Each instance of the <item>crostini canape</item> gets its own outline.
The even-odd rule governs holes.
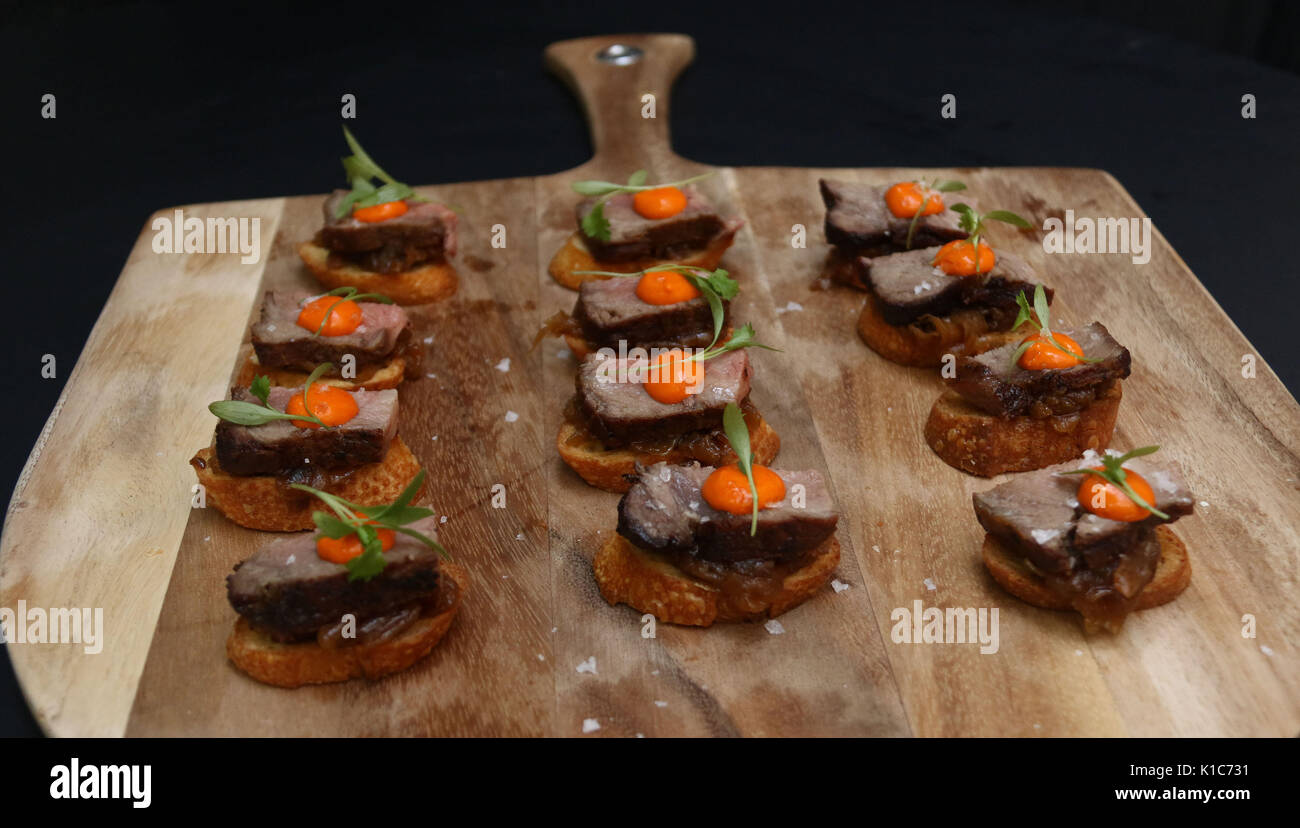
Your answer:
[[[811,597],[831,579],[840,560],[840,547],[834,535],[839,517],[823,477],[816,471],[773,470],[755,462],[742,413],[736,404],[727,406],[727,429],[738,463],[718,467],[660,462],[638,468],[637,480],[619,502],[617,531],[596,553],[592,566],[601,595],[611,604],[624,603],[663,622],[701,627],[720,622],[763,620],[781,615]]]
[[[716,268],[744,221],[722,217],[704,194],[690,184],[710,174],[702,175],[667,184],[647,185],[644,169],[633,174],[625,185],[599,181],[574,182],[573,191],[586,197],[576,208],[578,229],[555,254],[548,269],[558,283],[573,290],[586,280],[605,278],[596,271],[639,272],[668,262],[710,270]]]
[[[380,390],[394,387],[419,374],[424,348],[412,334],[409,318],[405,310],[380,294],[363,294],[348,286],[319,296],[302,291],[268,291],[264,296],[259,319],[251,328],[251,349],[235,381],[239,385],[249,385],[257,375],[266,375],[273,386],[299,387],[318,364],[329,363],[333,366],[319,381],[348,390]]]
[[[724,269],[709,271],[684,265],[666,264],[630,274],[603,273],[611,278],[583,282],[579,288],[579,297],[571,313],[560,312],[548,319],[539,333],[538,340],[547,335],[562,335],[570,351],[580,359],[601,348],[617,350],[620,346],[650,348],[700,348],[728,338],[727,316],[730,302],[738,293],[738,285]]]
[[[431,510],[410,505],[423,483],[422,471],[390,505],[362,506],[305,486],[297,486],[307,498],[318,497],[330,510],[313,512],[318,531],[274,540],[237,566],[227,578],[227,598],[239,616],[226,643],[227,656],[236,667],[258,681],[284,688],[344,681],[355,678],[375,679],[406,669],[425,656],[444,638],[456,615],[469,580],[462,569],[448,560],[437,539],[437,521]]]
[[[555,443],[562,459],[590,485],[612,492],[626,492],[638,463],[697,461],[709,465],[723,465],[736,459],[723,431],[723,414],[728,404],[739,404],[753,439],[753,451],[758,463],[769,463],[779,451],[780,439],[750,400],[752,365],[745,349],[750,346],[767,347],[755,342],[752,326],[744,325],[726,343],[703,349],[632,349],[624,354],[604,348],[584,358],[576,375],[576,394],[567,406]]]
[[[1073,609],[1083,616],[1086,631],[1118,631],[1129,613],[1158,606],[1176,598],[1190,583],[1191,568],[1186,547],[1167,524],[1192,513],[1195,503],[1179,468],[1173,462],[1159,462],[1147,457],[1158,448],[1151,446],[1124,454],[1088,452],[1080,459],[1016,477],[973,498],[977,518],[987,533],[981,552],[985,566],[997,582],[1010,593],[1035,606],[1057,610]]]
[[[985,219],[1024,223],[1019,217],[1001,210],[981,216],[962,203],[951,208],[961,216],[960,223],[970,236],[945,245],[857,260],[868,292],[858,323],[859,335],[869,347],[890,361],[914,367],[938,367],[948,353],[974,355],[1009,341],[1018,309],[1017,298],[1038,288],[1037,276],[1031,265],[1012,253],[991,248],[983,239]],[[1045,292],[1049,303],[1053,292]]]
[[[1050,327],[1045,295],[1040,286],[1035,295],[1035,310],[1021,297],[1022,309],[1016,325],[1025,320],[1038,330],[1018,343],[1013,342],[975,356],[957,356],[952,376],[944,377],[950,388],[933,405],[924,430],[925,441],[940,458],[957,469],[982,477],[1038,469],[1109,446],[1122,396],[1121,381],[1130,375],[1131,354],[1098,322],[1074,330],[1054,330]]]
[[[392,500],[419,474],[420,464],[397,434],[398,391],[349,391],[316,381],[330,366],[321,365],[300,388],[273,387],[265,376],[258,376],[248,388],[235,386],[229,400],[212,403],[208,409],[219,418],[212,447],[201,449],[190,462],[205,490],[204,498],[236,524],[265,531],[296,531],[313,527],[311,498],[294,489],[292,483],[307,483],[338,497],[369,502]]]
[[[943,194],[966,189],[960,181],[906,181],[889,184],[856,183],[830,179],[819,179],[819,188],[826,211],[824,226],[825,235],[832,248],[827,260],[826,273],[835,282],[863,290],[868,290],[859,260],[930,247],[965,238],[967,234],[960,227],[959,215],[949,211]]]
[[[367,293],[379,293],[402,305],[430,303],[453,295],[459,280],[451,262],[457,247],[457,216],[451,209],[417,194],[412,188],[392,178],[367,155],[345,126],[344,135],[353,153],[342,161],[352,189],[336,191],[326,199],[323,210],[325,223],[313,241],[300,244],[297,252],[316,278],[327,288],[354,287]]]

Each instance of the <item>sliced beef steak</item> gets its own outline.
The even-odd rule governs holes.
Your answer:
[[[912,218],[896,218],[886,205],[885,194],[891,185],[874,185],[822,179],[819,184],[823,201],[827,209],[825,220],[825,234],[831,245],[862,253],[882,253],[891,250],[903,250]],[[943,212],[919,218],[913,235],[912,249],[942,244],[968,236],[959,226],[960,215],[946,208]],[[952,194],[944,194],[945,204],[955,203]],[[961,202],[974,205],[969,199],[959,198]]]
[[[335,219],[335,209],[349,191],[337,190],[324,203],[325,224],[316,236],[316,242],[343,260],[366,270],[379,273],[398,273],[426,264],[443,262],[455,255],[457,215],[443,204],[406,200],[408,211],[400,216],[378,222],[362,222],[349,215]]]
[[[1083,509],[1076,499],[1081,476],[1061,473],[1101,464],[1095,452],[1088,452],[1080,460],[1021,475],[993,489],[973,495],[976,512],[981,525],[1012,554],[1023,558],[1042,575],[1044,583],[1084,616],[1087,630],[1100,627],[1116,632],[1136,605],[1138,596],[1154,576],[1161,559],[1161,544],[1155,528],[1166,521],[1154,515],[1140,521],[1128,523],[1102,518]],[[1176,466],[1140,457],[1125,464],[1125,468],[1142,476],[1152,487],[1156,508],[1168,514],[1171,522],[1193,511],[1192,497]]]
[[[354,332],[340,336],[316,335],[315,331],[300,327],[296,322],[303,306],[318,296],[304,292],[269,291],[265,294],[259,321],[252,326],[252,343],[259,362],[262,366],[310,372],[321,363],[330,362],[335,365],[332,375],[338,376],[344,355],[352,355],[359,366],[384,362],[392,356],[402,336],[409,338],[410,321],[404,309],[398,305],[364,301],[357,303],[362,311],[362,322]]]
[[[996,263],[988,273],[967,277],[948,275],[932,264],[938,248],[930,247],[859,261],[863,279],[879,301],[880,311],[886,322],[893,325],[906,325],[925,315],[942,316],[960,308],[984,308],[1004,311],[1009,326],[1017,310],[1016,296],[1023,292],[1031,300],[1037,283],[1037,275],[1029,264],[1015,254],[995,250]],[[1052,299],[1052,290],[1046,289],[1048,300]]]
[[[1115,381],[1129,376],[1131,360],[1129,351],[1118,343],[1100,323],[1095,322],[1081,329],[1059,331],[1077,341],[1086,358],[1101,360],[1097,362],[1085,362],[1066,369],[1025,370],[1012,360],[1019,343],[1010,343],[973,357],[958,356],[955,367],[955,375],[947,380],[953,389],[972,405],[987,413],[1002,417],[1029,416],[1047,416],[1071,413],[1091,404],[1097,392]]]
[[[713,509],[704,499],[700,488],[714,469],[710,466],[657,464],[641,470],[639,479],[619,502],[618,533],[642,548],[672,554],[685,554],[711,561],[725,563],[754,560],[794,562],[826,540],[834,531],[839,517],[820,472],[774,470],[786,484],[786,499],[759,511],[757,535],[750,536],[751,515],[737,515]],[[791,505],[796,486],[802,486],[805,500],[801,509]]]
[[[581,231],[582,218],[596,205],[596,198],[585,199],[577,207],[576,214],[583,242],[597,261],[626,261],[640,259],[676,260],[703,249],[724,233],[731,236],[743,225],[740,220],[723,220],[703,194],[693,187],[684,187],[683,191],[687,198],[686,208],[667,219],[647,219],[635,211],[632,194],[618,194],[604,201],[603,213],[609,224],[609,241],[595,240]]]
[[[369,619],[389,615],[411,604],[428,602],[438,593],[440,578],[438,553],[413,538],[398,533],[393,547],[384,553],[386,564],[382,573],[368,581],[349,581],[347,567],[321,559],[316,552],[316,533],[301,533],[275,540],[235,567],[233,574],[227,576],[228,601],[255,628],[280,641],[298,641],[315,638],[320,630],[337,624],[345,613],[354,615],[359,626]],[[437,519],[430,517],[409,526],[436,541]]]
[[[1153,527],[1165,521],[1153,515],[1141,522],[1125,523],[1100,517],[1085,510],[1075,497],[1083,476],[1063,473],[1100,464],[1099,456],[1090,450],[1077,460],[1014,476],[1010,481],[972,496],[977,517],[985,530],[1028,559],[1042,572],[1056,574],[1067,573],[1087,563],[1080,558],[1087,549],[1125,537],[1134,538],[1141,527]],[[1124,467],[1142,476],[1152,487],[1157,509],[1170,515],[1171,521],[1193,512],[1193,499],[1179,469],[1175,464],[1152,460],[1149,456],[1128,460]]]
[[[341,426],[312,429],[296,427],[291,420],[277,420],[258,426],[242,426],[223,420],[217,426],[215,444],[217,460],[224,471],[236,475],[288,475],[307,466],[328,470],[344,470],[383,460],[397,429],[398,401],[397,390],[361,391],[350,392],[360,409],[354,418]],[[301,389],[272,387],[267,402],[272,408],[283,412],[290,398]],[[261,404],[246,388],[232,389],[232,398]]]
[[[587,355],[576,376],[578,406],[593,434],[612,447],[622,442],[653,435],[668,435],[721,427],[723,410],[728,403],[742,403],[749,395],[752,370],[747,353],[743,349],[722,354],[704,362],[704,377],[698,393],[691,393],[680,403],[668,404],[652,399],[643,386],[644,370],[650,360],[597,353]]]
[[[626,342],[628,347],[707,347],[713,339],[713,316],[707,301],[703,296],[670,305],[652,305],[637,296],[637,277],[585,281],[581,286],[579,298],[572,313],[585,339],[596,347],[617,348],[620,341]],[[724,301],[724,310],[730,304]]]

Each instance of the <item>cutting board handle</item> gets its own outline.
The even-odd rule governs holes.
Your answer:
[[[637,169],[647,169],[651,182],[680,172],[680,160],[672,153],[669,126],[669,96],[673,82],[694,57],[694,39],[682,34],[632,34],[599,36],[557,42],[545,48],[545,64],[574,90],[587,114],[595,156],[578,169],[621,181]]]

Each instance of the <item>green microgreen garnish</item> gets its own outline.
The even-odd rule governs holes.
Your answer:
[[[1019,328],[1023,323],[1028,322],[1037,330],[1042,338],[1052,347],[1082,362],[1095,363],[1102,360],[1077,354],[1067,349],[1056,340],[1050,328],[1049,307],[1043,285],[1037,284],[1035,288],[1033,309],[1031,309],[1022,290],[1015,298],[1020,309],[1011,330]],[[1012,355],[1011,362],[1013,366],[1017,365],[1020,358],[1034,342],[1032,337],[1021,343]]]
[[[727,439],[737,457],[737,466],[745,475],[749,484],[752,500],[751,536],[756,536],[759,507],[759,501],[757,489],[753,474],[753,456],[748,429],[741,409],[734,403],[728,403],[724,410],[723,418],[724,430]]]
[[[728,341],[719,346],[713,346],[695,352],[685,360],[702,362],[728,352],[748,347],[757,347],[773,351],[781,350],[755,341],[755,332],[751,323],[747,323],[741,328],[734,332]]]
[[[629,178],[625,186],[606,181],[588,180],[573,182],[571,187],[578,194],[589,197],[598,197],[596,203],[583,217],[581,221],[582,230],[588,237],[602,241],[610,241],[610,226],[603,213],[603,206],[608,199],[617,194],[638,192],[667,187],[680,187],[715,174],[710,172],[666,184],[645,185],[647,174],[645,170],[637,170]]]
[[[1119,456],[1113,456],[1102,453],[1102,468],[1086,468],[1064,472],[1062,474],[1090,474],[1095,475],[1114,485],[1136,504],[1150,513],[1165,520],[1169,520],[1169,515],[1156,509],[1133,490],[1127,482],[1127,476],[1123,464],[1133,458],[1152,454],[1158,450],[1159,446],[1153,445],[1136,449]]]
[[[384,304],[392,304],[392,300],[384,295],[376,293],[359,293],[356,287],[346,286],[331,290],[323,295],[340,297],[339,301],[331,304],[325,313],[320,324],[314,334],[319,336],[328,322],[334,310],[345,301],[353,301],[368,300]]]
[[[376,530],[382,527],[415,538],[449,560],[449,554],[438,542],[405,525],[434,515],[431,509],[409,505],[424,480],[425,474],[423,468],[391,504],[370,506],[360,506],[335,495],[298,483],[290,484],[292,488],[307,492],[322,500],[335,514],[315,510],[311,515],[320,535],[336,540],[355,533],[362,545],[363,553],[345,564],[349,572],[348,580],[369,580],[382,572],[386,565],[381,542]]]
[[[959,181],[953,180],[941,180],[935,179],[928,185],[921,181],[913,182],[925,189],[936,192],[949,192],[965,190],[967,185]],[[922,203],[910,221],[906,241],[905,248],[910,250],[916,226],[930,203],[931,197],[928,192]]]
[[[985,222],[991,220],[1010,224],[1022,229],[1027,229],[1033,227],[1028,221],[1013,212],[1002,210],[997,210],[984,214],[980,214],[967,204],[957,203],[950,208],[961,215],[959,223],[960,228],[969,234],[967,241],[971,243],[975,253],[978,272],[978,263],[980,236],[986,234]]]
[[[345,125],[342,130],[353,155],[341,159],[352,190],[335,207],[335,218],[343,218],[357,208],[364,208],[399,200],[424,201],[429,200],[419,195],[409,186],[396,180],[382,169],[364,150]],[[377,187],[371,179],[377,179],[383,183]]]
[[[267,402],[271,385],[267,376],[256,376],[250,386],[250,392],[261,401],[261,405],[242,400],[224,400],[211,403],[208,407],[211,413],[223,420],[245,426],[259,426],[277,420],[310,421],[321,427],[329,427],[315,415],[310,413],[308,397],[312,384],[322,375],[332,367],[332,363],[324,363],[317,366],[309,376],[304,386],[303,394],[304,408],[308,413],[291,415],[271,408]]]
[[[626,277],[631,276],[642,277],[647,274],[656,272],[675,271],[687,278],[701,293],[709,304],[712,314],[714,326],[714,335],[709,348],[716,344],[723,328],[725,313],[722,301],[729,301],[737,295],[739,287],[737,282],[729,277],[728,271],[718,268],[711,272],[701,268],[676,264],[665,264],[630,273],[623,273],[607,271],[575,271],[575,275],[596,275],[610,277]]]

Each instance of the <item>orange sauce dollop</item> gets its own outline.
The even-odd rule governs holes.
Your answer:
[[[391,201],[368,207],[355,208],[352,215],[356,220],[368,223],[377,223],[398,217],[408,212],[408,205],[403,201]]]
[[[311,387],[309,395],[310,413],[304,403],[302,391],[293,394],[286,406],[285,413],[292,415],[313,415],[329,426],[336,426],[344,424],[356,416],[359,409],[354,397],[342,389],[321,383],[314,383]],[[320,427],[317,423],[305,420],[292,420],[295,427],[316,429]]]
[[[644,218],[655,220],[670,218],[683,211],[687,204],[687,198],[683,191],[676,187],[666,186],[637,192],[633,198],[633,205],[636,212]]]
[[[895,217],[910,219],[916,216],[919,210],[922,216],[934,215],[943,211],[945,207],[942,196],[938,193],[922,187],[915,182],[908,181],[895,184],[886,191],[885,197],[886,205]],[[921,212],[922,204],[926,204],[925,209]],[[930,200],[926,202],[927,195]]]
[[[345,564],[363,553],[364,548],[359,537],[353,533],[338,539],[329,538],[323,535],[317,538],[316,545],[317,555],[323,559],[338,564]],[[395,534],[393,530],[380,528],[376,530],[383,552],[391,549],[395,542]]]
[[[1143,520],[1152,514],[1127,496],[1119,487],[1099,476],[1090,474],[1085,476],[1078,489],[1077,496],[1079,504],[1092,513],[1107,519],[1123,522],[1134,522]],[[1125,482],[1141,498],[1154,507],[1155,503],[1154,494],[1149,484],[1139,475],[1134,472],[1125,470]]]
[[[739,515],[751,513],[753,499],[746,476],[735,463],[715,469],[705,481],[701,490],[706,502],[715,509]],[[767,467],[755,464],[752,469],[761,510],[784,499],[786,490],[783,480],[773,471]]]
[[[324,295],[313,300],[303,307],[296,321],[296,325],[314,333],[319,329],[322,336],[342,336],[354,332],[361,324],[364,315],[358,303],[348,300],[341,300],[336,296]],[[325,316],[328,311],[329,317],[327,321]]]
[[[1036,333],[1023,341],[1032,343],[1021,355],[1018,360],[1018,365],[1027,370],[1065,369],[1080,364],[1080,357],[1084,356],[1081,346],[1070,337],[1058,332],[1053,332],[1052,336],[1059,345],[1066,349],[1069,353],[1064,352],[1053,346],[1043,334]]]
[[[947,274],[954,276],[971,276],[989,272],[994,266],[996,262],[995,254],[989,246],[981,241],[978,246],[978,268],[976,261],[976,252],[970,240],[954,240],[942,246],[931,263]]]
[[[648,368],[643,388],[653,399],[664,404],[675,404],[683,401],[692,393],[696,393],[702,386],[704,375],[704,366],[701,361],[687,358],[685,353],[680,349],[673,349],[659,354],[653,365]]]
[[[638,282],[635,294],[644,302],[654,305],[668,305],[688,301],[698,297],[702,294],[697,286],[681,273],[676,271],[655,271],[643,275]]]

